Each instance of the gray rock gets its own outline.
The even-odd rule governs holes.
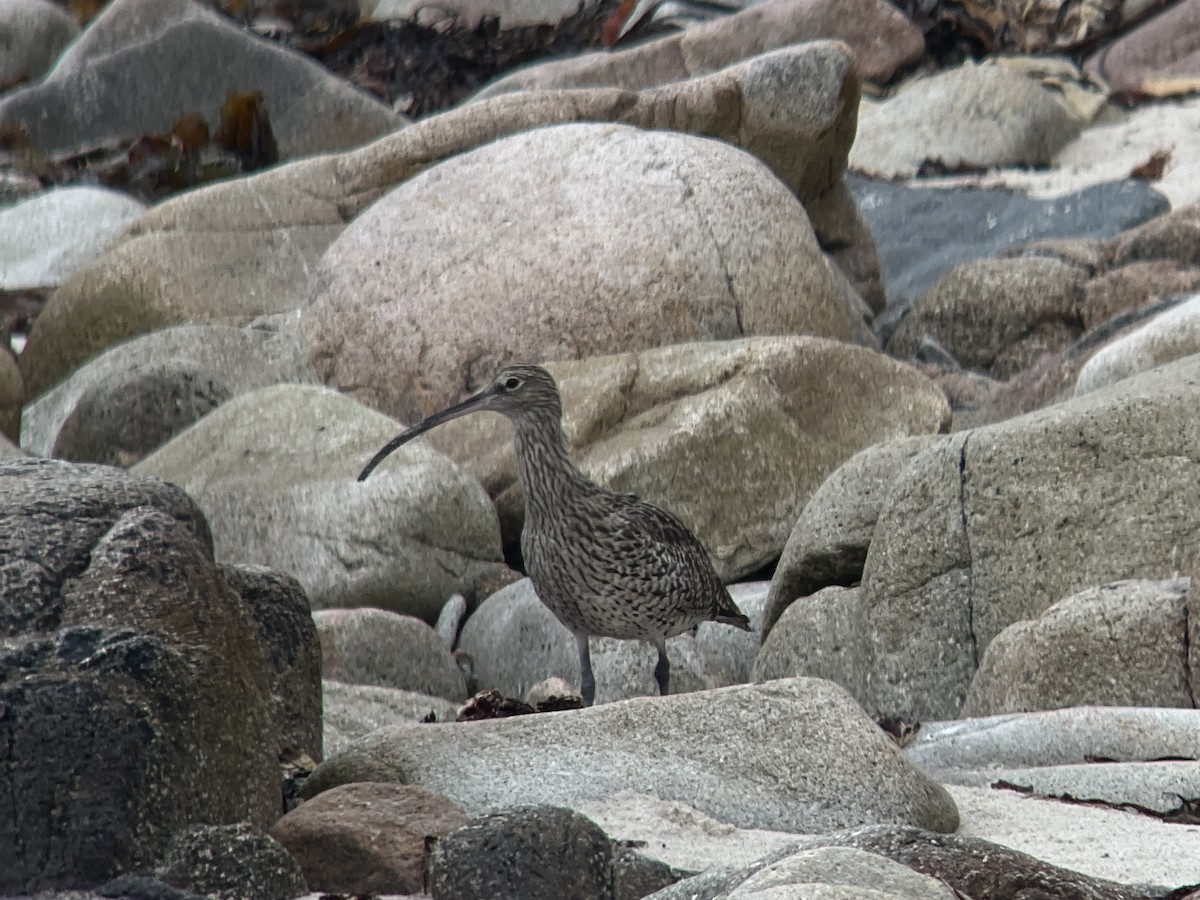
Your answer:
[[[1200,760],[1200,709],[1083,707],[1031,713],[1020,713],[965,720],[925,723],[906,752],[911,760],[923,770],[950,782],[959,778],[957,772],[1073,765],[1092,759],[1132,762],[1171,759]]]
[[[494,688],[509,697],[524,697],[534,685],[557,675],[575,688],[579,685],[579,660],[574,637],[537,597],[529,579],[505,587],[486,599],[464,624],[457,647],[471,658],[474,676],[481,688]],[[591,639],[591,658],[596,681],[596,703],[603,704],[640,696],[659,696],[659,690],[653,674],[658,652],[645,643],[608,638]],[[666,641],[671,667],[671,692],[677,694],[710,689],[734,683],[718,654],[706,649],[690,632]]]
[[[133,464],[227,400],[251,390],[281,383],[313,383],[318,380],[308,361],[308,355],[289,328],[186,325],[157,331],[115,346],[78,369],[70,377],[28,405],[22,419],[22,446],[37,455],[126,466]]]
[[[1179,822],[1186,821],[1200,799],[1200,761],[1141,761],[1128,763],[1098,762],[1028,768],[994,768],[940,773],[947,783],[981,786],[998,786],[1035,796],[1106,805],[1116,808],[1129,808]]]
[[[93,883],[157,862],[174,830],[194,821],[271,823],[281,807],[278,748],[265,655],[254,621],[213,562],[207,529],[198,508],[176,487],[106,468],[30,460],[0,462],[0,606],[3,610],[0,701],[6,711],[0,733],[0,835],[0,893],[24,893],[41,888]]]
[[[1061,100],[1062,94],[1004,63],[989,59],[981,64],[967,63],[925,78],[913,80],[888,100],[860,109],[858,132],[849,163],[857,171],[885,178],[912,177],[928,162],[950,169],[1048,165],[1054,153],[1079,134],[1081,124]]]
[[[698,625],[695,633],[696,641],[701,651],[719,661],[731,684],[749,683],[761,640],[760,636],[769,583],[765,582],[743,582],[728,586],[730,593],[738,607],[750,620],[752,630],[748,632],[711,622],[703,622]]]
[[[469,605],[465,597],[461,594],[456,593],[447,600],[440,612],[434,627],[436,632],[449,649],[454,649],[457,645],[458,637],[461,626],[467,614]]]
[[[782,899],[791,895],[788,889],[822,900],[853,900],[858,897],[868,900],[951,900],[959,896],[944,883],[877,854],[849,847],[831,846],[798,851],[760,869],[744,881],[727,896],[732,900],[767,897]]]
[[[319,760],[323,757],[322,718],[322,657],[321,646],[304,591],[295,579],[262,567],[245,565],[221,566],[222,576],[241,599],[243,606],[257,625],[261,645],[265,648],[275,724],[279,742],[280,759],[302,753]]]
[[[5,346],[0,346],[0,437],[13,440],[18,439],[22,416],[22,405],[24,401],[24,389],[22,377],[16,361]]]
[[[430,626],[422,620],[374,608],[320,610],[313,613],[321,644],[324,677],[338,681],[392,688],[445,698],[455,703],[467,700],[466,682],[449,649]]]
[[[445,794],[471,815],[481,815],[521,803],[551,803],[575,808],[625,789],[683,802],[733,826],[811,832],[870,822],[912,822],[936,831],[952,831],[959,819],[943,788],[912,769],[896,746],[867,718],[842,689],[817,679],[792,679],[665,698],[643,698],[581,710],[458,724],[397,726],[373,732],[323,764],[305,781],[304,794],[311,797],[338,784],[366,780],[420,784]]]
[[[582,900],[607,900],[611,897],[613,850],[611,841],[599,827],[585,817],[569,809],[541,806],[517,808],[487,815],[469,823],[439,840],[434,846],[429,865],[431,895],[438,900],[476,900],[483,897],[531,900],[559,900],[567,897]]]
[[[325,756],[332,757],[342,752],[349,744],[379,728],[407,723],[419,723],[431,716],[438,722],[454,722],[458,706],[442,698],[384,687],[343,683],[326,679],[323,683],[323,737]]]
[[[494,510],[479,484],[443,456],[423,447],[402,448],[371,480],[360,485],[354,479],[365,460],[401,429],[397,423],[329,389],[303,385],[276,385],[237,396],[138,464],[134,471],[159,475],[183,486],[204,509],[212,527],[217,557],[222,561],[261,564],[291,574],[301,582],[314,608],[373,606],[433,620],[446,596],[458,591],[474,596],[480,585],[508,571],[502,562]]]
[[[1125,335],[1106,345],[1092,356],[1080,371],[1075,387],[1076,396],[1108,385],[1138,373],[1185,356],[1200,353],[1200,293],[1173,308],[1155,317],[1132,333]]]
[[[955,835],[935,835],[911,826],[871,826],[802,839],[801,848],[842,847],[854,848],[888,858],[945,884],[958,896],[970,897],[974,900],[1008,900],[1015,897],[1053,897],[1059,900],[1151,900],[1151,894],[1144,890],[1081,874],[1072,870],[1045,863],[1031,856],[979,838]]]
[[[994,255],[1013,245],[1051,238],[1108,238],[1170,210],[1169,201],[1145,182],[1137,180],[1108,182],[1052,199],[1037,199],[1003,189],[917,187],[847,175],[845,179],[873,235],[890,311],[875,326],[886,339],[899,319],[944,273],[965,262]]]
[[[197,826],[181,830],[173,838],[160,871],[162,878],[170,884],[221,900],[289,900],[307,893],[308,889],[298,863],[279,842],[251,825],[239,824],[220,826]]]
[[[917,456],[895,484],[879,520],[864,571],[860,658],[865,675],[861,699],[869,711],[920,719],[957,716],[984,650],[994,637],[1013,622],[1035,618],[1056,601],[1084,587],[1126,577],[1167,578],[1186,563],[1181,550],[1200,542],[1200,483],[1192,476],[1200,440],[1200,420],[1191,414],[1200,404],[1200,357],[1189,357],[1061,404],[1002,423],[960,433]]]
[[[46,152],[95,145],[123,136],[166,132],[183,113],[199,113],[215,131],[228,92],[262,91],[281,157],[287,159],[356,146],[402,126],[405,120],[386,106],[305,57],[256,38],[201,5],[187,0],[114,0],[63,55],[43,82],[13,91],[0,100],[0,125],[26,128],[35,147]]]
[[[1079,314],[1089,273],[1084,268],[1052,258],[1022,257],[976,260],[962,264],[944,275],[910,310],[887,343],[888,353],[903,358],[914,358],[929,336],[961,365],[986,372],[995,378],[1006,379],[1029,366],[1038,356],[1067,347],[1081,335],[1084,327]]]
[[[1192,684],[1200,681],[1195,659],[1189,659],[1190,638],[1196,637],[1186,598],[1192,579],[1180,578],[1161,581],[1131,580],[1089,589],[1055,603],[1037,619],[1018,622],[1001,631],[988,645],[963,707],[963,715],[972,717],[1086,705],[1196,708]]]
[[[118,191],[92,186],[72,186],[51,190],[0,211],[0,289],[54,288],[96,258],[144,212],[145,205]],[[4,8],[0,5],[0,19]],[[0,36],[4,26],[0,22]]]
[[[916,454],[943,439],[935,435],[917,435],[880,442],[858,452],[831,474],[812,496],[792,529],[772,579],[764,616],[762,633],[764,641],[784,611],[793,601],[831,585],[852,585],[860,580],[877,519],[893,482]]]
[[[856,652],[860,643],[857,632],[863,617],[860,589],[831,586],[790,604],[772,630],[764,639],[754,664],[753,680],[757,682],[795,676],[807,676],[827,679],[844,687],[853,694],[861,692],[862,666]]]
[[[25,80],[37,79],[50,67],[64,46],[79,33],[78,23],[64,9],[48,0],[3,0],[0,4],[0,84],[6,88]]]

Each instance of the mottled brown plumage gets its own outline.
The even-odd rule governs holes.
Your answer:
[[[659,652],[655,676],[663,695],[668,691],[669,665],[664,641],[710,619],[749,631],[750,625],[716,574],[700,541],[673,515],[628,493],[613,493],[589,481],[567,457],[561,427],[561,398],[552,376],[541,367],[521,365],[503,368],[487,389],[429,418],[393,439],[376,454],[359,475],[360,482],[394,449],[441,423],[478,410],[490,410],[507,416],[514,426],[518,474],[524,492],[526,511],[521,547],[529,575],[539,598],[576,637],[580,657],[581,691],[587,704],[592,704],[595,689],[587,637],[600,636],[649,641]]]

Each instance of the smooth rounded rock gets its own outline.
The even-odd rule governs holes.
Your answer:
[[[603,124],[562,125],[521,133],[446,160],[398,186],[358,218],[328,249],[315,276],[312,303],[302,313],[301,326],[323,379],[376,408],[414,421],[486,382],[505,362],[579,358],[696,340],[728,339],[757,334],[807,334],[848,338],[849,316],[802,207],[761,162],[729,145],[686,135]]]
[[[191,0],[114,0],[93,20],[44,80],[0,97],[0,125],[26,128],[33,146],[44,152],[75,149],[133,135],[166,133],[183,113],[200,114],[215,132],[228,93],[261,90],[281,157],[285,159],[352,147],[402,126],[405,120],[382,103],[302,55],[257,38],[224,17]]]
[[[1075,387],[1075,395],[1080,395],[1179,358],[1200,352],[1200,294],[1196,294],[1178,306],[1157,316],[1135,331],[1108,344],[1091,357],[1080,372]]]
[[[313,613],[322,648],[323,677],[338,681],[387,687],[445,698],[453,702],[461,702],[467,699],[465,678],[455,662],[448,647],[428,624],[422,620],[378,609],[363,608],[319,610]]]
[[[557,900],[561,898],[597,898],[611,895],[613,845],[605,833],[585,816],[568,809],[544,806],[524,807],[493,813],[464,825],[435,844],[429,862],[430,892],[441,900],[473,900],[485,897],[520,897],[524,900]]]
[[[489,83],[475,97],[487,98],[518,90],[528,91],[587,86],[616,86],[635,89],[679,80],[715,70],[777,48],[830,38],[846,42],[866,78],[886,83],[899,68],[918,58],[924,49],[920,32],[899,10],[878,0],[786,0],[762,5],[752,4],[735,14],[626,49],[592,52],[530,66]]]
[[[987,61],[981,64],[968,63],[907,84],[893,98],[860,111],[858,136],[850,155],[850,165],[855,171],[886,178],[915,175],[928,162],[949,170],[1003,166],[1046,166],[1054,154],[1080,132],[1080,125],[1058,93],[1010,66]]]
[[[305,781],[304,794],[311,797],[344,782],[375,780],[420,784],[445,794],[471,815],[481,815],[518,804],[549,803],[576,808],[624,789],[684,802],[720,820],[741,827],[813,832],[876,821],[915,823],[935,831],[952,831],[958,824],[957,814],[943,788],[912,769],[896,746],[859,709],[844,690],[817,679],[788,679],[765,684],[659,698],[642,698],[580,710],[467,723],[400,726],[376,730],[323,764]]]
[[[79,32],[79,24],[60,5],[44,0],[0,0],[0,85],[5,89],[21,82],[37,79],[50,67],[60,52]]]
[[[902,320],[887,346],[888,352],[902,358],[915,357],[925,336],[931,336],[964,367],[981,370],[997,378],[1007,378],[1026,367],[1038,356],[1067,346],[1083,333],[1079,310],[1088,273],[1083,269],[1056,259],[1026,257],[1022,258],[978,260],[961,265],[943,276]]]
[[[41,288],[55,287],[100,256],[146,209],[144,204],[118,191],[95,186],[68,186],[51,190],[0,211],[0,289]]]
[[[762,681],[795,676],[819,677],[832,681],[855,693],[861,691],[862,667],[857,653],[858,645],[856,630],[863,615],[861,608],[862,594],[859,589],[830,586],[798,599],[787,607],[764,640],[754,664],[753,681]]]
[[[32,395],[40,394],[112,344],[170,325],[208,323],[243,325],[260,315],[293,311],[307,304],[312,270],[346,224],[387,191],[437,163],[507,136],[549,125],[577,122],[619,122],[637,127],[707,136],[740,147],[757,157],[805,203],[818,201],[838,184],[853,137],[860,83],[849,48],[834,41],[815,41],[776,50],[701,77],[632,92],[615,89],[578,89],[501,97],[448,110],[354,150],[312,157],[182,193],[149,209],[123,241],[56,291],[38,318],[22,363]],[[849,253],[859,258],[849,277],[870,279],[871,254],[865,235],[844,235],[830,250],[841,264]]]
[[[139,463],[134,471],[161,476],[182,485],[204,509],[212,528],[218,560],[262,564],[293,575],[303,586],[314,608],[375,606],[433,621],[446,597],[458,590],[470,596],[508,572],[502,561],[495,513],[482,488],[448,459],[424,447],[403,448],[367,483],[354,481],[363,462],[402,428],[395,422],[329,389],[303,385],[280,385],[238,395]]]
[[[1200,634],[1190,620],[1186,599],[1192,579],[1180,578],[1163,581],[1122,581],[1083,591],[1055,603],[1038,618],[1011,624],[988,644],[963,707],[964,716],[979,716],[1086,705],[1192,707],[1197,703],[1191,685],[1200,679],[1200,669],[1189,655],[1190,638]]]
[[[891,485],[915,455],[941,439],[938,435],[917,435],[878,443],[858,452],[830,475],[810,498],[792,530],[773,576],[764,616],[762,633],[764,641],[780,617],[793,601],[831,585],[849,585],[859,582],[878,517]]]
[[[317,377],[308,364],[307,353],[286,326],[238,327],[187,325],[157,331],[115,346],[82,366],[64,381],[29,404],[22,417],[22,445],[35,455],[130,466],[233,396],[279,383],[314,383]]]
[[[865,675],[860,698],[871,712],[921,719],[956,717],[987,644],[1009,624],[1039,616],[1046,608],[1076,590],[1120,578],[1165,578],[1189,563],[1183,550],[1200,542],[1200,483],[1193,477],[1200,440],[1200,356],[1192,356],[1026,416],[954,435],[917,456],[895,483],[879,519],[864,570],[860,658]]]
[[[874,853],[847,847],[826,847],[801,851],[758,870],[727,896],[732,900],[751,900],[756,897],[782,900],[796,890],[815,900],[851,900],[855,897],[873,900],[954,900],[956,893],[943,882]]]

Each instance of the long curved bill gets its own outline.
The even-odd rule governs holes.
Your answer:
[[[384,459],[400,447],[435,427],[445,422],[484,408],[491,395],[490,389],[472,396],[451,407],[433,414],[395,437],[380,449],[364,467],[358,476],[356,481],[363,482]]]

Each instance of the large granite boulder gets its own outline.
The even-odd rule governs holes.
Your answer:
[[[418,784],[441,792],[474,816],[516,805],[546,803],[574,808],[622,790],[652,793],[664,799],[682,801],[718,819],[740,827],[812,832],[871,822],[910,822],[936,831],[952,831],[958,824],[957,812],[942,788],[910,767],[897,747],[860,711],[843,689],[816,679],[793,679],[662,698],[642,698],[581,710],[477,722],[402,726],[379,729],[323,763],[307,780],[303,791],[309,798],[340,784],[368,780]]]
[[[1200,356],[1191,356],[1039,412],[956,435],[915,457],[895,484],[878,520],[863,574],[859,654],[865,680],[859,697],[870,711],[922,719],[957,716],[987,645],[1013,622],[1039,617],[1050,605],[1080,589],[1121,578],[1166,578],[1186,562],[1179,552],[1200,542],[1200,483],[1193,477],[1200,440]]]
[[[501,364],[516,361],[573,359],[697,340],[723,340],[763,334],[806,334],[843,339],[849,336],[849,314],[801,204],[760,161],[730,145],[687,135],[600,124],[548,127],[511,136],[445,161],[400,185],[356,219],[328,249],[315,275],[312,302],[302,313],[301,325],[324,381],[387,413],[414,421],[488,381]]]

